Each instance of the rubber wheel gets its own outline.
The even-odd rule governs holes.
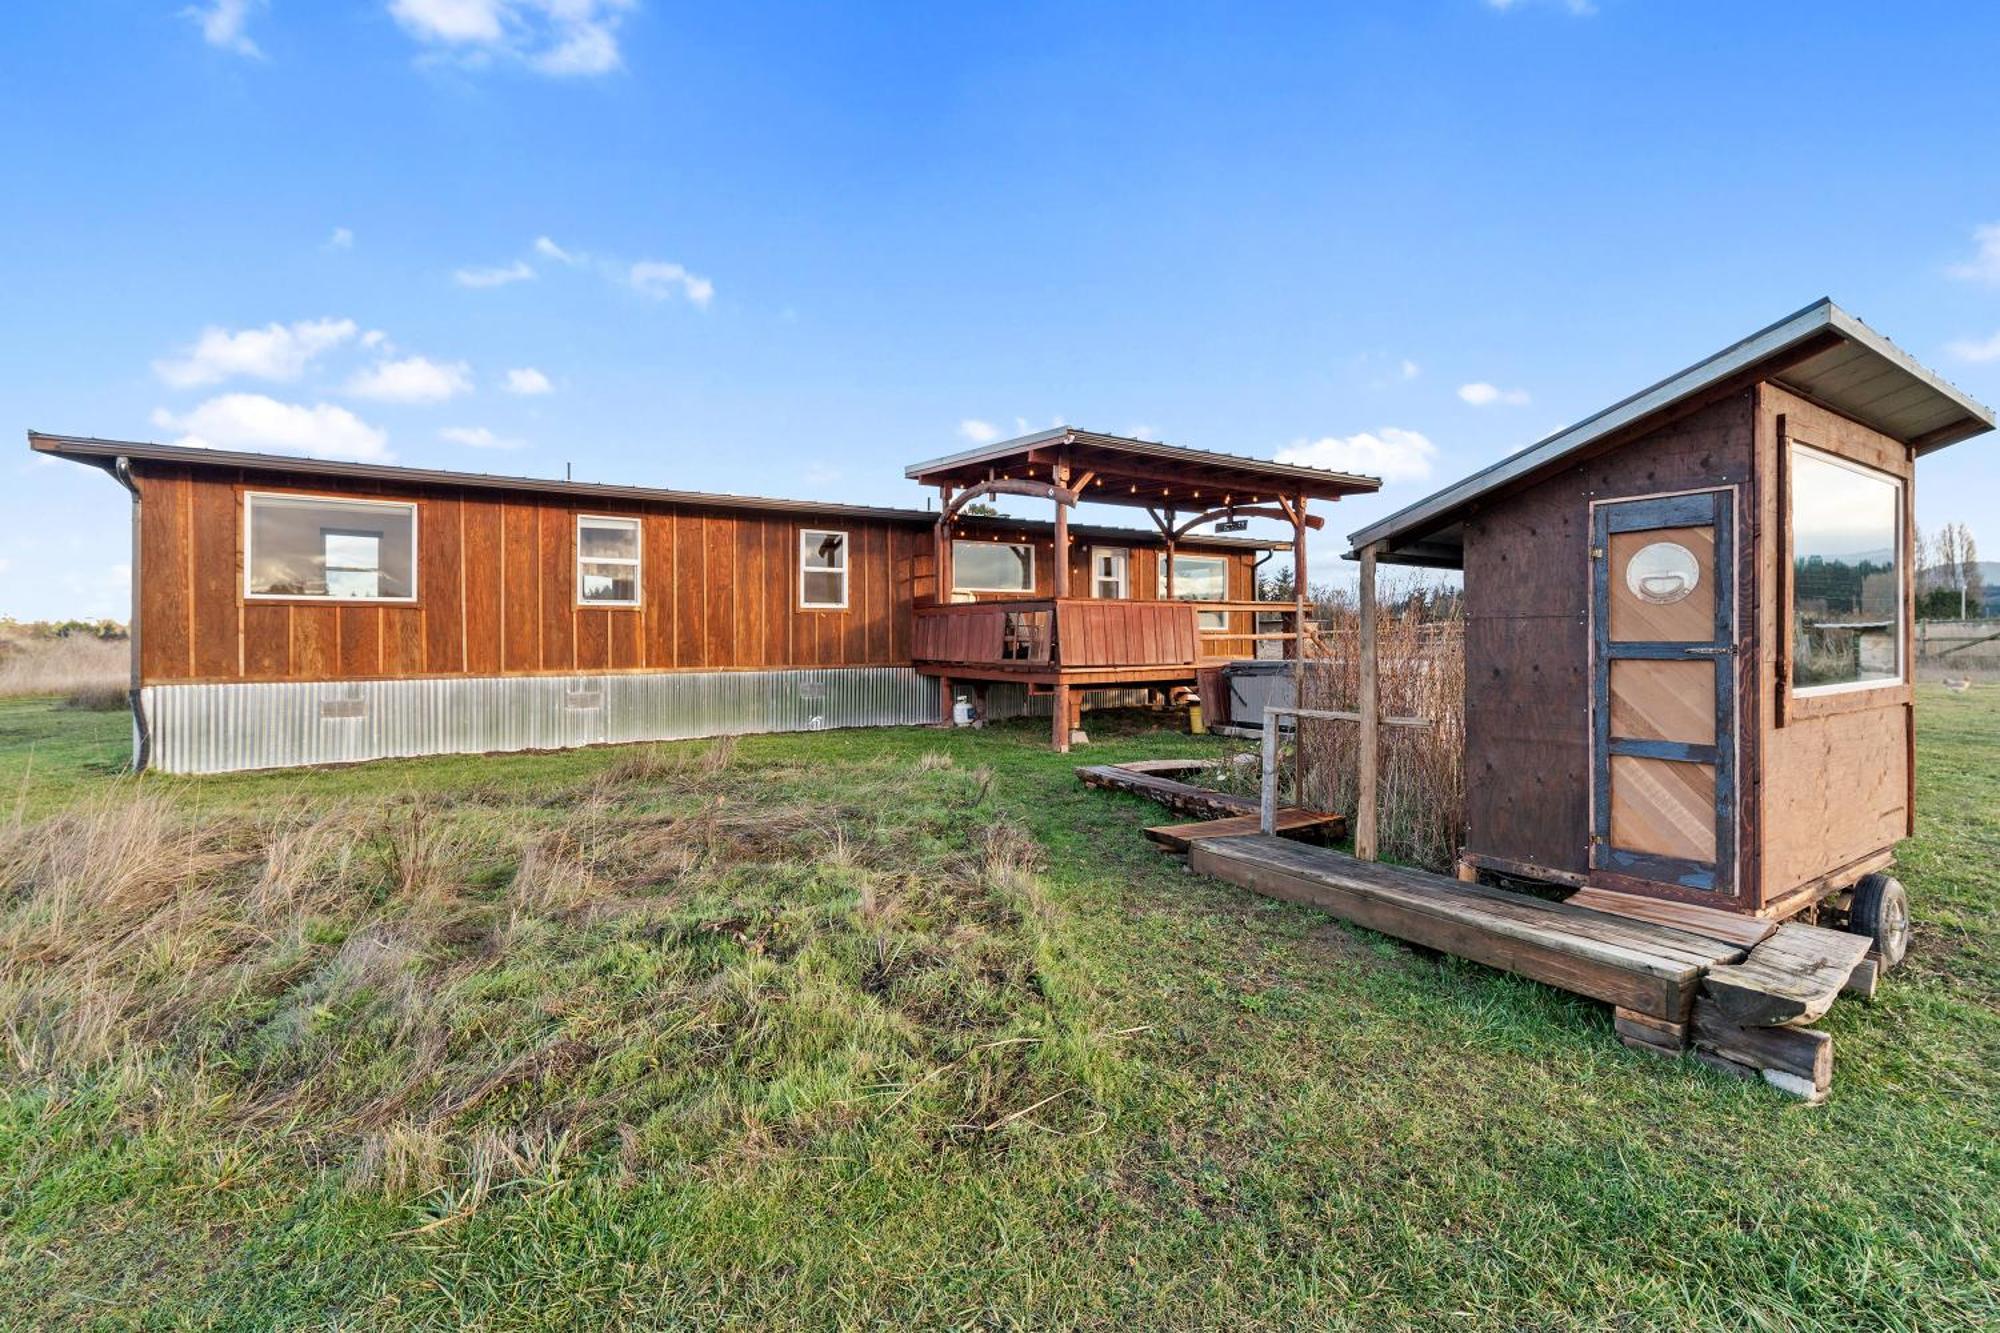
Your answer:
[[[1849,917],[1849,931],[1873,938],[1884,971],[1902,962],[1907,951],[1910,934],[1910,912],[1907,892],[1894,876],[1875,873],[1864,877],[1854,887]]]

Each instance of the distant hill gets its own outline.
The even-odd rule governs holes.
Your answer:
[[[2000,589],[2000,561],[1987,560],[1976,563],[1983,586],[1989,590]],[[1956,579],[1948,576],[1941,568],[1933,567],[1920,571],[1919,580],[1923,587],[1946,586],[1956,586]]]

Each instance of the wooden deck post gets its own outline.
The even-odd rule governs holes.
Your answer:
[[[940,723],[948,727],[954,723],[953,713],[955,701],[952,679],[942,675],[939,679],[940,693]]]
[[[1304,694],[1304,669],[1306,638],[1307,580],[1307,497],[1301,494],[1294,503],[1294,563],[1295,603],[1292,629],[1294,634],[1293,644],[1295,693],[1294,706],[1303,708],[1309,706]]]
[[[1058,498],[1055,502],[1054,531],[1054,567],[1052,581],[1053,596],[1059,599],[1069,596],[1069,568],[1070,550],[1069,527],[1069,505]],[[1052,480],[1058,489],[1068,489],[1071,471],[1066,461],[1058,461],[1051,472]]]
[[[1071,686],[1061,681],[1053,686],[1052,705],[1052,743],[1058,753],[1068,753],[1070,749]]]
[[[1380,713],[1377,649],[1376,570],[1377,547],[1371,544],[1360,551],[1359,590],[1359,764],[1354,849],[1358,860],[1375,861],[1378,850],[1377,814]]]
[[[941,499],[941,510],[934,532],[935,603],[940,606],[950,604],[953,579],[951,529],[949,514],[953,488],[942,484],[939,488]]]

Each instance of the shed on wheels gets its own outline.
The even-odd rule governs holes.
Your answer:
[[[1466,820],[1460,875],[1486,872],[1583,888],[1577,902],[1669,924],[1730,914],[1770,921],[1828,904],[1852,930],[1873,936],[1881,965],[1901,958],[1910,919],[1906,896],[1887,870],[1914,821],[1912,489],[1919,457],[1992,429],[1993,415],[1831,302],[1822,300],[1676,375],[1352,535],[1366,584],[1376,561],[1463,570],[1466,614]]]

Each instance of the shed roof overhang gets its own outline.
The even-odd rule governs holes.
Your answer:
[[[1655,416],[1765,379],[1904,442],[1921,455],[1993,429],[1994,412],[1929,371],[1912,357],[1827,298],[1822,299],[1682,371],[1350,535],[1349,559],[1373,544],[1382,562],[1446,568],[1463,568],[1463,518],[1476,501],[1544,477],[1572,460],[1634,438]]]
[[[1079,498],[1087,502],[1186,512],[1229,504],[1252,505],[1277,499],[1331,499],[1379,490],[1379,479],[1305,466],[1195,449],[1060,426],[908,466],[904,475],[921,483],[962,489],[997,480],[1048,480],[1058,462],[1066,463],[1073,477],[1090,477]]]

